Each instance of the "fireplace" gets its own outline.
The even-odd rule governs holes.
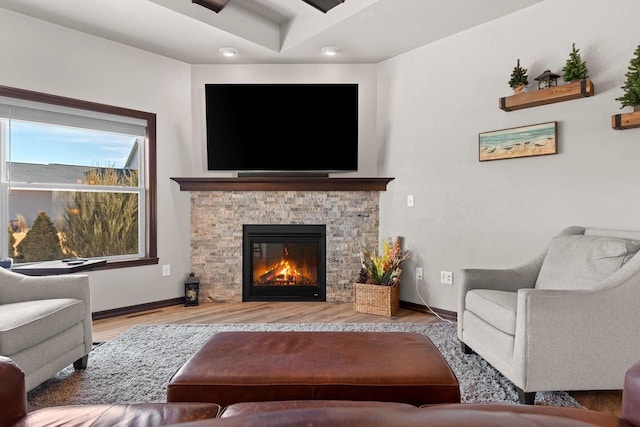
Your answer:
[[[291,224],[284,225],[276,224],[266,224],[264,225],[243,225],[243,301],[326,301],[326,225]]]

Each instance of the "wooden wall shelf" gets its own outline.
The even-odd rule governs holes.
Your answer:
[[[633,112],[622,114],[613,115],[611,119],[612,128],[618,130],[622,130],[627,129],[636,128],[640,127],[640,111],[635,111],[637,112]]]
[[[336,178],[314,177],[249,177],[227,178],[192,177],[172,177],[180,186],[180,191],[386,191],[387,184],[395,178]]]
[[[507,97],[500,98],[499,103],[499,108],[505,111],[510,111],[561,102],[595,95],[594,94],[594,85],[590,80],[586,79],[564,85],[517,94]]]

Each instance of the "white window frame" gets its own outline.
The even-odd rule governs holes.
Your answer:
[[[0,223],[5,224],[0,230],[1,254],[3,258],[7,256],[9,215],[7,207],[10,190],[120,192],[137,193],[139,198],[138,221],[139,229],[138,254],[107,257],[108,262],[103,268],[129,267],[133,265],[157,264],[156,205],[156,155],[155,151],[156,123],[156,114],[35,92],[0,86],[0,145],[2,149],[0,155],[2,175],[0,179],[0,206],[6,206],[0,210]],[[82,127],[133,134],[139,136],[138,153],[139,187],[101,186],[97,189],[94,185],[75,184],[21,183],[8,181],[7,162],[5,144],[8,131],[6,124],[7,106],[11,107],[17,118],[54,124],[62,124],[74,126],[74,122]]]

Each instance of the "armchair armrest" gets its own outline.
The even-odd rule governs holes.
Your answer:
[[[535,266],[528,264],[524,266],[510,269],[461,269],[461,287],[466,291],[474,289],[489,289],[515,292],[521,288],[533,288],[539,271],[539,265]]]
[[[516,340],[521,333],[523,339],[528,340],[527,348],[534,348],[532,341],[539,341],[537,348],[562,348],[563,354],[568,355],[573,352],[575,357],[582,353],[588,353],[590,349],[602,355],[604,346],[610,345],[610,351],[614,352],[617,341],[624,335],[637,332],[629,330],[635,326],[640,336],[640,319],[628,314],[634,311],[630,303],[640,297],[640,289],[634,293],[639,295],[633,296],[627,292],[616,292],[616,289],[598,290],[520,289],[518,293],[516,331]]]
[[[9,357],[0,356],[0,425],[5,426],[12,425],[27,414],[27,401],[24,377],[24,373]]]
[[[71,274],[51,276],[27,276],[13,272],[3,271],[0,278],[2,285],[0,288],[0,304],[38,300],[60,298],[73,298],[82,300],[88,305],[90,301],[90,292],[88,276],[81,274]]]
[[[637,302],[640,297],[640,276],[608,289],[586,290],[522,289],[518,291],[517,313],[514,349],[514,360],[521,360],[524,365],[520,370],[524,377],[513,379],[514,383],[533,389],[540,386],[535,379],[546,378],[545,386],[554,389],[554,384],[549,382],[548,372],[558,372],[553,381],[557,381],[556,388],[567,384],[563,379],[572,378],[574,389],[593,389],[593,384],[599,384],[601,389],[622,389],[625,371],[637,360],[637,347],[634,343],[640,342],[640,318],[633,314],[637,309]],[[607,360],[608,370],[600,369],[603,360]],[[591,372],[586,377],[583,372]]]
[[[522,288],[533,288],[542,264],[545,254],[542,254],[532,260],[520,266],[507,269],[461,269],[460,287],[458,297],[458,332],[459,338],[461,338],[462,328],[462,316],[465,310],[465,300],[467,292],[474,289],[489,289],[515,292]]]
[[[463,301],[467,291],[474,289],[489,289],[515,292],[521,288],[533,288],[544,259],[545,254],[542,254],[532,260],[522,265],[513,268],[503,269],[461,269],[460,294]]]

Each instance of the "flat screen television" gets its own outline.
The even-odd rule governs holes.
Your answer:
[[[358,84],[205,84],[206,114],[207,168],[211,171],[238,171],[239,175],[263,172],[276,173],[320,173],[358,171]]]

